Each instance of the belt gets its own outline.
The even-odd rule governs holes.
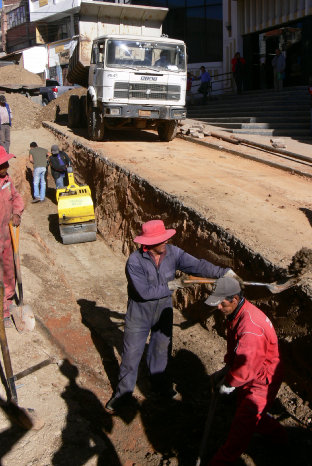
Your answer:
[[[9,123],[1,123],[1,125],[9,125]]]

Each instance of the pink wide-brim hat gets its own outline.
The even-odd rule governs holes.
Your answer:
[[[164,224],[162,220],[152,220],[147,222],[142,225],[142,234],[134,238],[134,242],[136,242],[142,245],[155,245],[164,242],[170,238],[176,233],[176,229],[167,229],[166,231]]]
[[[0,165],[4,164],[6,162],[12,158],[16,156],[12,154],[6,152],[5,148],[2,146],[0,146]]]

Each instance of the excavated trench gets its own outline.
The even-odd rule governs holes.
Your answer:
[[[286,367],[286,383],[304,400],[312,401],[312,387],[311,383],[312,359],[310,351],[312,340],[312,291],[308,279],[311,275],[312,254],[310,250],[299,251],[288,268],[282,269],[276,266],[267,259],[253,251],[227,231],[210,221],[175,197],[154,186],[144,179],[114,163],[101,154],[83,145],[81,141],[57,130],[54,126],[46,125],[55,134],[63,148],[72,159],[75,169],[75,175],[78,181],[87,183],[91,189],[96,210],[98,230],[105,240],[115,250],[121,250],[126,257],[132,252],[135,246],[132,240],[140,229],[142,223],[154,218],[162,218],[167,226],[177,229],[176,241],[179,247],[196,256],[205,258],[219,265],[233,268],[243,279],[271,282],[285,278],[291,274],[302,272],[297,285],[279,294],[272,294],[263,287],[248,287],[245,291],[246,297],[260,307],[272,320],[278,334],[281,348]],[[208,291],[204,285],[196,285],[189,289],[179,290],[176,294],[176,306],[188,319],[200,321],[207,329],[217,328],[221,334],[223,330],[222,322],[213,316],[207,319],[207,311],[202,302]]]

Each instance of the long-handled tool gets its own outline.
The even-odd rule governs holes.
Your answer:
[[[213,419],[217,404],[218,394],[215,390],[212,384],[211,386],[211,396],[210,400],[208,413],[201,442],[200,448],[198,456],[196,463],[196,466],[202,466],[206,450],[206,448],[208,437],[210,432]]]
[[[4,324],[4,311],[3,307],[4,299],[4,285],[0,280],[0,341],[5,371],[10,391],[11,397],[17,404],[17,395],[14,378],[13,379],[13,374],[10,356]]]
[[[282,292],[293,286],[298,282],[298,278],[292,278],[287,280],[279,282],[265,283],[248,281],[244,281],[243,284],[247,286],[259,286],[266,287],[273,294],[281,293]],[[182,287],[187,286],[193,284],[211,284],[215,283],[216,279],[211,278],[197,277],[188,277],[190,278],[180,280]]]
[[[15,325],[19,332],[32,331],[35,326],[35,319],[33,311],[29,305],[24,305],[23,298],[23,290],[21,272],[19,253],[19,225],[16,229],[16,236],[14,233],[14,227],[10,221],[9,225],[13,248],[13,252],[15,265],[17,282],[18,286],[18,306],[12,305],[11,304],[10,311],[13,316]]]

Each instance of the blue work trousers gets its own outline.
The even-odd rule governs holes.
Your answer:
[[[41,201],[45,200],[46,188],[46,180],[45,182],[46,167],[38,167],[34,169],[33,182],[34,194],[34,198],[39,198],[39,196]],[[40,195],[39,192],[39,184],[40,186]]]
[[[144,351],[145,345],[150,332],[151,334],[147,354],[147,364],[151,377],[153,388],[158,391],[166,390],[166,384],[165,371],[167,366],[169,354],[171,350],[173,315],[173,308],[168,306],[162,307],[161,303],[166,300],[168,303],[168,298],[158,301],[159,305],[154,312],[149,309],[142,307],[133,307],[127,312],[123,347],[122,362],[120,367],[119,382],[115,392],[115,397],[118,398],[124,395],[132,393],[136,383],[139,364]]]

